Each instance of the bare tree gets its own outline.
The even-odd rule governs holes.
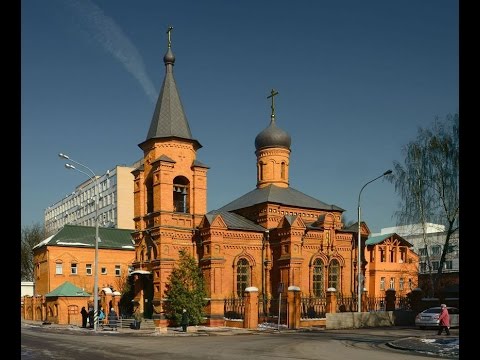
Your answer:
[[[33,247],[45,239],[45,232],[43,226],[38,223],[36,223],[29,226],[24,226],[21,230],[21,281],[33,281],[34,275],[33,252]]]
[[[448,114],[443,122],[436,118],[431,128],[427,129],[419,128],[417,138],[402,148],[405,156],[404,164],[394,161],[394,173],[386,178],[394,184],[395,188],[401,199],[400,209],[396,214],[398,224],[422,223],[422,234],[425,247],[427,265],[430,276],[430,288],[427,292],[430,296],[434,294],[440,280],[445,261],[446,255],[451,249],[450,241],[453,234],[458,230],[459,224],[459,114]],[[435,275],[431,264],[426,231],[427,222],[434,222],[445,226],[445,237],[439,267]]]

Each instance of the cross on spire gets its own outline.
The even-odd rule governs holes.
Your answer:
[[[171,32],[173,29],[172,25],[171,27],[170,25],[167,31],[168,37],[168,48],[171,48]]]
[[[272,89],[271,91],[271,95],[267,97],[267,99],[270,98],[272,99],[271,110],[272,110],[271,117],[274,118],[275,116],[275,111],[274,100],[274,96],[278,95],[278,92],[276,90]]]

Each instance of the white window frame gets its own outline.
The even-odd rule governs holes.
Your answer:
[[[90,277],[93,273],[92,268],[92,264],[86,264],[86,275],[90,275]]]
[[[56,267],[55,272],[56,275],[63,275],[63,264],[61,263],[56,263]]]

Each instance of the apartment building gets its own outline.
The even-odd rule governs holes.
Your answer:
[[[111,228],[130,229],[134,228],[133,215],[133,176],[131,172],[141,164],[143,158],[130,166],[122,165],[118,165],[96,178],[99,186],[99,226]],[[67,195],[62,199],[45,209],[44,216],[44,222],[47,236],[54,234],[67,224],[89,226],[95,226],[95,214],[96,210],[95,201],[95,179],[90,179],[78,185],[72,193]]]

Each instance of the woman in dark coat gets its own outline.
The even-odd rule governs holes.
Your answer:
[[[187,331],[187,327],[189,323],[189,318],[186,309],[183,309],[182,318],[181,316],[181,321],[182,331],[185,332]]]
[[[88,314],[89,326],[90,328],[94,328],[94,310],[92,306],[91,308],[89,308]]]
[[[110,327],[114,330],[116,330],[118,325],[118,318],[117,314],[114,309],[112,307],[108,315],[108,323]]]
[[[85,308],[86,307],[82,307],[81,311],[82,319],[82,328],[86,328],[88,314]]]

